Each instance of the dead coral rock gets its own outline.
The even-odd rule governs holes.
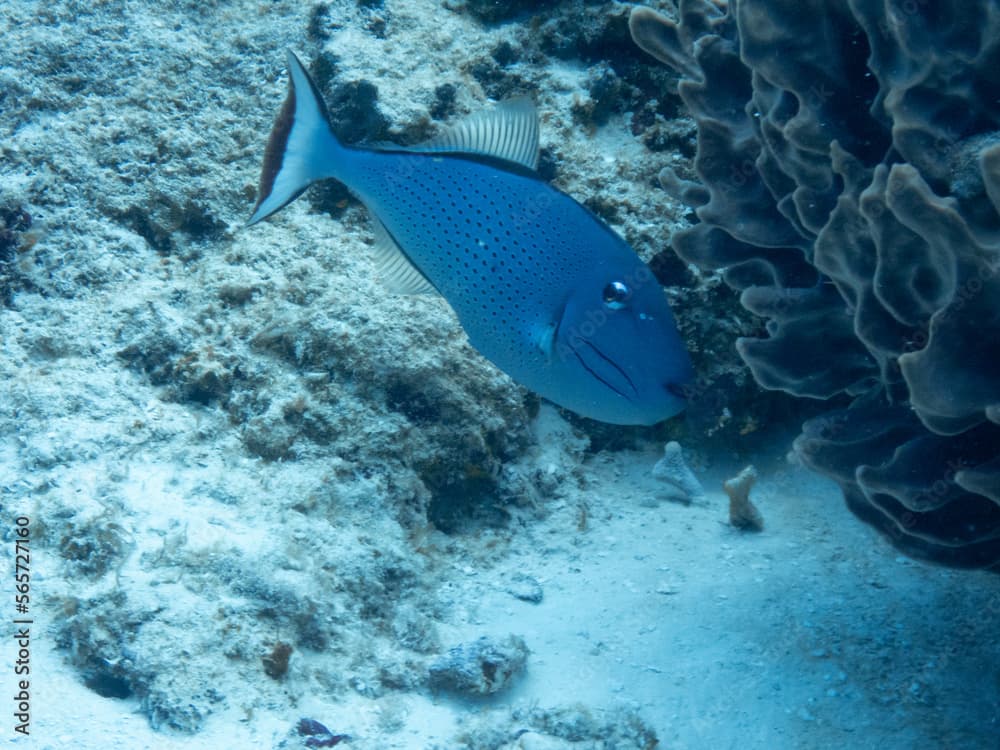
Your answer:
[[[124,527],[106,518],[99,518],[91,520],[71,520],[64,530],[59,543],[60,556],[67,562],[68,571],[74,574],[96,578],[120,566],[132,547],[131,535]]]
[[[239,364],[234,356],[216,348],[209,342],[199,343],[201,339],[194,324],[190,321],[178,320],[177,309],[161,305],[141,304],[128,311],[118,336],[124,345],[116,355],[132,369],[147,376],[151,384],[163,387],[162,396],[165,400],[206,405],[215,402],[226,402],[233,388]]]
[[[534,577],[521,573],[517,573],[511,577],[506,587],[506,591],[517,599],[534,604],[539,604],[543,599],[544,593],[541,585]]]
[[[295,426],[284,419],[283,410],[280,404],[274,404],[265,414],[255,417],[248,422],[242,436],[244,444],[249,452],[268,461],[275,461],[287,459],[292,456],[292,447],[298,436],[298,431]]]
[[[293,306],[253,338],[254,357],[266,355],[284,363],[289,372],[326,373],[319,381],[300,384],[308,397],[302,412],[286,407],[287,387],[248,378],[237,382],[228,404],[235,421],[245,425],[244,440],[250,452],[275,461],[310,450],[310,444],[330,445],[323,450],[342,456],[363,456],[367,465],[392,464],[406,456],[407,470],[415,473],[430,496],[425,517],[446,533],[454,533],[466,523],[503,523],[502,513],[494,508],[502,492],[500,467],[518,457],[533,441],[522,389],[481,357],[471,356],[467,344],[455,337],[442,339],[442,326],[455,324],[443,310],[424,308],[417,314],[400,315],[397,306],[419,303],[394,301],[380,310],[334,304],[323,312]],[[251,373],[257,365],[251,359],[241,369]]]
[[[186,614],[173,621],[164,618],[156,605],[139,597],[130,598],[122,588],[112,593],[84,599],[68,598],[63,603],[64,616],[56,632],[56,642],[69,656],[70,664],[78,671],[87,687],[102,696],[123,699],[138,698],[141,711],[154,729],[191,734],[201,731],[205,722],[225,701],[217,671],[202,657],[218,648],[218,633],[195,624],[200,615]]]
[[[187,245],[203,241],[217,240],[225,235],[226,223],[215,214],[211,202],[201,201],[190,196],[176,195],[156,191],[149,201],[131,205],[126,208],[108,208],[109,212],[114,219],[143,238],[151,248],[163,256],[172,255],[181,251],[181,255],[186,256],[195,251]]]
[[[515,635],[510,635],[501,641],[485,636],[473,642],[455,647],[431,665],[429,671],[429,682],[432,688],[473,695],[486,695],[495,693],[509,686],[514,679],[524,672],[529,651],[523,639]]]
[[[730,524],[739,530],[760,532],[764,529],[764,522],[761,514],[749,498],[749,494],[758,476],[755,468],[751,465],[746,467],[736,476],[724,482],[722,486],[729,498],[729,506]]]

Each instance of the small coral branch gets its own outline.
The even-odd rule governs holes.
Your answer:
[[[758,476],[755,468],[750,464],[736,476],[723,483],[723,488],[729,498],[729,506],[730,524],[739,530],[760,532],[764,527],[763,518],[759,511],[749,498],[750,492]]]

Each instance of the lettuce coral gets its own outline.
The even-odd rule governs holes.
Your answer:
[[[816,399],[850,398],[851,405],[807,422],[794,447],[804,463],[838,481],[852,510],[911,554],[958,566],[995,566],[1000,560],[1000,77],[1000,7],[986,0],[961,3],[920,0],[680,0],[676,21],[644,7],[633,10],[629,26],[636,44],[680,73],[678,92],[698,126],[697,182],[667,170],[659,178],[666,191],[693,208],[699,222],[675,234],[672,243],[679,256],[706,269],[720,269],[747,309],[766,319],[766,338],[740,338],[736,348],[762,386]]]

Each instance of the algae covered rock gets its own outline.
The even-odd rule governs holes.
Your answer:
[[[502,639],[483,637],[475,641],[451,648],[446,654],[432,663],[429,669],[429,683],[432,688],[473,695],[488,695],[504,690],[524,671],[529,651],[522,638],[514,634]]]

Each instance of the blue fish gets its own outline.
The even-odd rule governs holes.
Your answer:
[[[248,223],[253,224],[277,212],[318,180],[333,178],[345,184],[369,210],[376,228],[376,259],[382,282],[396,293],[440,293],[453,308],[473,347],[514,379],[543,397],[584,416],[614,424],[654,424],[681,411],[693,369],[660,284],[633,250],[586,208],[537,177],[538,118],[528,98],[512,99],[471,117],[417,147],[356,148],[342,145],[332,133],[325,105],[302,63],[289,51],[290,90],[265,149],[258,202]]]

